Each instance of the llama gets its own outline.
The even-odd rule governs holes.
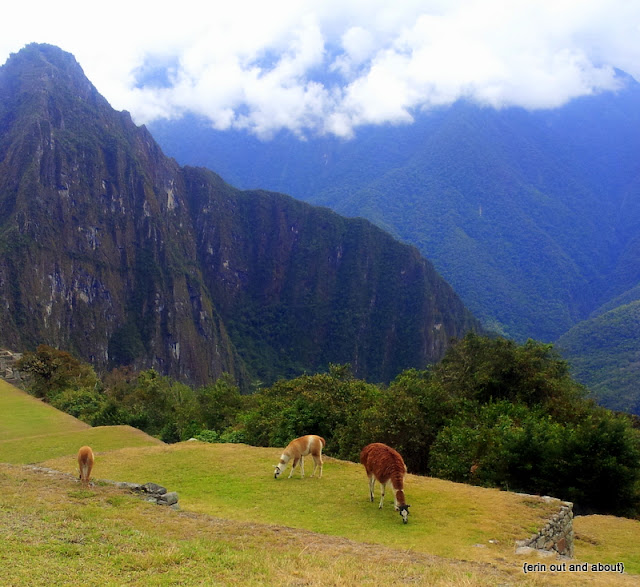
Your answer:
[[[276,479],[285,471],[288,461],[293,459],[293,464],[288,478],[291,478],[298,463],[300,461],[301,478],[304,478],[304,456],[311,454],[314,461],[314,468],[311,477],[315,475],[316,470],[319,466],[319,477],[322,477],[323,462],[322,457],[322,450],[326,443],[322,437],[315,435],[306,435],[290,442],[281,455],[279,464],[275,466],[275,471],[274,478]]]
[[[84,485],[88,485],[94,461],[94,455],[92,449],[88,446],[84,446],[79,449],[78,456],[79,478]]]
[[[382,443],[372,443],[363,448],[359,459],[365,468],[369,481],[370,502],[374,502],[374,486],[376,479],[381,485],[381,497],[379,509],[383,507],[386,485],[390,483],[394,492],[394,509],[399,512],[405,524],[408,522],[408,518],[410,505],[406,504],[404,492],[404,480],[407,470],[406,466],[401,456],[397,451]]]

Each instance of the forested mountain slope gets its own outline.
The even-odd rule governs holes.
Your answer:
[[[620,366],[634,346],[627,321],[618,318],[633,309],[626,305],[640,298],[640,93],[640,85],[620,72],[620,91],[584,97],[555,110],[529,112],[515,107],[498,111],[460,102],[451,107],[416,114],[412,125],[359,128],[351,141],[325,136],[302,141],[283,132],[267,142],[236,131],[216,131],[194,118],[154,122],[149,128],[165,149],[180,161],[214,166],[225,177],[243,187],[261,185],[330,207],[346,215],[366,217],[404,241],[417,246],[488,328],[519,340],[559,341],[580,380],[591,386],[609,407],[638,406],[640,375],[633,362]],[[594,315],[618,308],[616,315],[591,319]],[[600,328],[607,332],[605,343]]]
[[[308,370],[326,369],[329,362],[351,363],[357,375],[381,382],[412,366],[421,367],[440,358],[451,339],[478,325],[451,288],[415,248],[400,243],[367,221],[344,219],[333,212],[265,191],[240,192],[209,170],[178,166],[175,160],[167,158],[144,127],[136,127],[126,112],[115,112],[84,75],[75,58],[55,47],[32,44],[11,57],[0,72],[0,344],[19,351],[44,343],[70,350],[100,369],[129,364],[137,368],[149,367],[198,384],[228,372],[245,384],[250,376],[267,380]]]
[[[362,128],[350,142],[329,137],[311,137],[304,142],[283,133],[267,143],[235,131],[217,132],[192,119],[153,123],[149,128],[166,150],[182,162],[205,164],[218,170],[225,178],[244,187],[259,185],[331,207],[343,214],[367,217],[405,241],[416,245],[454,287],[470,309],[490,327],[521,340],[530,337],[551,342],[612,297],[640,282],[638,246],[640,171],[640,85],[620,74],[625,87],[618,92],[578,99],[557,110],[530,112],[515,108],[498,111],[461,102],[447,109],[417,114],[414,125]]]

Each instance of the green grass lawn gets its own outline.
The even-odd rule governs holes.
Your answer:
[[[522,557],[514,554],[514,541],[534,534],[559,507],[512,493],[452,483],[428,477],[408,476],[405,492],[412,511],[406,526],[393,508],[393,498],[388,494],[382,510],[368,500],[367,480],[361,465],[327,458],[322,479],[293,477],[274,480],[272,472],[281,451],[240,445],[187,442],[169,446],[120,450],[105,454],[96,460],[94,472],[99,477],[143,483],[153,481],[179,493],[181,506],[186,510],[243,522],[255,522],[281,525],[393,548],[433,554],[447,558],[491,562],[501,560],[513,567],[522,564]],[[603,547],[599,552],[587,550],[577,553],[577,558],[597,562],[617,562],[623,560],[629,572],[640,573],[637,557],[638,543],[622,541],[611,551],[608,538],[600,536]],[[50,467],[70,472],[76,467],[72,458],[60,458],[44,463]],[[625,520],[630,526],[640,532],[640,522]],[[607,536],[616,534],[612,527]]]
[[[368,483],[361,465],[325,457],[324,478],[310,478],[311,460],[307,462],[307,478],[272,478],[282,449],[190,442],[168,445],[127,426],[90,428],[0,381],[0,463],[39,463],[74,476],[56,478],[8,465],[0,465],[0,569],[11,567],[14,578],[6,584],[81,584],[64,582],[65,573],[81,572],[85,555],[102,569],[88,584],[255,584],[330,585],[419,583],[436,585],[551,584],[640,584],[640,521],[601,516],[580,517],[575,520],[577,561],[622,563],[633,576],[547,573],[524,576],[523,562],[556,562],[537,555],[514,555],[514,542],[537,531],[558,506],[516,494],[409,475],[404,489],[412,511],[407,526],[394,510],[391,491],[382,510],[377,509],[379,485],[374,504],[368,500]],[[151,505],[99,482],[90,490],[81,488],[75,479],[77,449],[85,443],[93,447],[96,457],[93,478],[144,483],[151,480],[179,493],[181,513]],[[205,569],[216,579],[197,579]],[[60,581],[48,581],[49,572],[58,572]],[[364,561],[374,561],[373,570]]]
[[[70,432],[74,430],[85,430],[91,427],[75,418],[56,409],[36,398],[31,396],[0,379],[0,441],[17,438],[24,438],[62,432]]]
[[[18,439],[0,441],[0,462],[15,463],[37,463],[63,455],[71,455],[75,461],[78,449],[85,444],[91,446],[96,454],[106,451],[110,451],[125,447],[157,446],[163,444],[160,440],[151,437],[134,428],[127,426],[116,426],[112,427],[100,427],[83,429]]]
[[[483,563],[442,559],[431,555],[387,548],[284,527],[226,520],[152,505],[113,487],[100,485],[85,490],[76,481],[64,476],[44,475],[20,467],[0,464],[0,575],[3,585],[34,587],[56,585],[104,586],[137,585],[146,587],[176,585],[271,585],[352,587],[358,585],[416,585],[486,587],[504,584],[542,585],[534,576],[525,577],[519,570]],[[552,584],[561,585],[552,577]]]
[[[76,455],[79,448],[87,443],[98,453],[125,447],[153,446],[163,444],[160,440],[154,438],[134,428],[128,426],[98,427],[94,428],[64,413],[12,386],[0,379],[0,462],[13,463],[36,463],[62,455]]]

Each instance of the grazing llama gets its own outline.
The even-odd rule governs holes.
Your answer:
[[[326,443],[322,437],[315,435],[306,435],[290,442],[281,455],[279,464],[275,466],[275,471],[274,478],[277,479],[285,470],[288,462],[293,458],[293,464],[288,478],[291,478],[298,463],[300,461],[301,478],[304,478],[304,456],[311,454],[314,461],[314,468],[311,477],[315,476],[316,468],[320,469],[319,476],[321,479],[323,465],[322,454],[322,450]]]
[[[88,485],[94,461],[94,455],[92,449],[88,446],[84,446],[79,449],[78,456],[79,478],[84,485]]]
[[[404,479],[407,471],[406,466],[401,456],[397,451],[382,443],[368,444],[361,452],[360,461],[364,465],[369,481],[370,502],[374,502],[374,486],[376,479],[381,485],[381,497],[379,509],[383,507],[386,485],[390,483],[394,492],[394,502],[395,510],[399,511],[404,523],[408,523],[409,505],[405,503],[404,486]]]

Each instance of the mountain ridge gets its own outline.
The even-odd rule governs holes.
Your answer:
[[[71,350],[101,369],[128,364],[140,369],[150,367],[191,382],[204,383],[227,371],[246,385],[250,376],[268,380],[308,370],[325,369],[329,362],[351,362],[357,375],[382,381],[392,378],[405,367],[423,367],[441,357],[450,340],[479,325],[451,289],[417,250],[399,243],[368,222],[343,219],[332,212],[265,191],[240,192],[209,170],[181,166],[165,156],[146,128],[134,126],[128,113],[115,112],[87,79],[73,57],[54,46],[32,44],[12,56],[0,70],[0,251],[0,302],[5,309],[0,316],[0,343],[14,349],[32,348],[42,342]]]
[[[310,137],[303,143],[283,132],[267,143],[238,131],[215,131],[192,116],[178,121],[156,121],[148,126],[167,151],[181,162],[216,163],[218,172],[244,188],[259,184],[313,203],[328,206],[342,214],[368,218],[403,241],[417,246],[462,297],[466,305],[491,328],[523,341],[530,337],[551,342],[608,299],[632,287],[623,263],[612,281],[610,269],[638,248],[629,238],[635,233],[640,215],[633,196],[640,184],[640,165],[632,155],[640,149],[640,84],[620,75],[626,85],[620,92],[580,98],[560,110],[529,112],[515,107],[498,111],[463,102],[417,115],[412,125],[362,128],[351,142],[330,137]],[[179,139],[188,131],[189,145]],[[625,245],[630,250],[621,257]]]
[[[304,143],[282,132],[267,144],[240,131],[216,131],[191,115],[175,121],[156,121],[148,126],[166,150],[180,161],[216,162],[219,172],[243,187],[258,183],[344,214],[368,218],[403,242],[413,244],[428,258],[487,329],[523,342],[528,338],[564,344],[566,334],[590,333],[590,328],[573,330],[600,312],[624,306],[635,299],[640,282],[640,159],[640,83],[619,71],[620,90],[579,98],[558,109],[537,111],[509,108],[497,111],[461,101],[450,107],[415,114],[414,123],[402,126],[362,127],[350,142],[327,136],[307,138]],[[608,381],[618,359],[613,352],[607,359],[585,341],[571,348],[580,348],[590,356],[579,357],[567,350],[566,358],[583,362],[574,370],[580,381],[590,385],[599,375],[586,372],[582,366],[601,364]],[[604,394],[614,398],[618,389],[615,385]],[[619,388],[625,396],[631,387]],[[597,385],[599,398],[605,388]],[[188,131],[189,143],[181,139]],[[628,379],[637,386],[638,377]],[[629,333],[619,332],[624,341]]]

